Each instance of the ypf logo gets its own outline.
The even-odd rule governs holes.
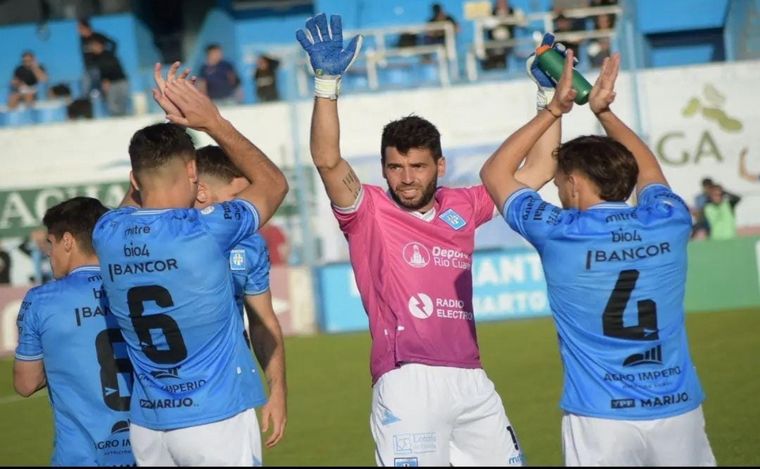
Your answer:
[[[403,248],[403,252],[402,254],[406,262],[411,266],[417,268],[422,268],[428,265],[430,261],[430,253],[426,247],[420,243],[416,242],[410,242]]]
[[[409,299],[408,306],[410,313],[415,317],[421,319],[427,319],[433,313],[433,303],[430,297],[423,293],[419,293],[414,295]]]

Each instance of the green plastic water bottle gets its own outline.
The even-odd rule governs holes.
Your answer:
[[[556,81],[559,82],[564,67],[565,57],[560,53],[551,47],[547,46],[542,46],[536,51],[538,66],[541,70],[550,76]],[[575,103],[582,105],[588,102],[589,96],[592,86],[577,70],[573,70],[572,87],[577,92]]]

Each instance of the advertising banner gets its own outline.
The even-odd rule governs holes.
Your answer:
[[[495,250],[479,251],[474,253],[472,270],[473,282],[473,308],[476,321],[489,321],[518,318],[545,316],[550,314],[545,281],[539,255],[531,248],[514,248],[506,250]],[[328,332],[343,332],[368,330],[368,320],[362,304],[350,264],[346,263],[326,265],[318,269],[319,285],[319,294],[322,306],[319,321],[321,330]],[[404,310],[397,314],[410,314]]]

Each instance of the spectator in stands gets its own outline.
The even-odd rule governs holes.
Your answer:
[[[581,31],[585,29],[583,22],[583,19],[570,18],[565,16],[561,11],[555,11],[554,30],[558,37],[566,47],[573,50],[575,56],[578,57],[579,41],[571,41],[561,36],[562,33],[568,33],[576,31]]]
[[[760,182],[760,173],[752,173],[748,171],[746,161],[748,150],[745,146],[742,150],[740,154],[739,173],[740,177],[748,181],[753,182]]]
[[[592,67],[597,68],[601,67],[604,59],[611,56],[611,52],[610,37],[605,37],[590,41],[587,50],[589,61]],[[595,16],[595,30],[609,30],[613,29],[614,25],[615,16],[611,14],[607,14],[603,15]]]
[[[279,65],[279,61],[271,57],[262,54],[257,58],[256,67],[254,74],[254,80],[257,98],[261,102],[267,102],[276,101],[280,99],[277,87],[277,79],[276,72]]]
[[[736,230],[735,207],[740,201],[742,197],[724,191],[721,185],[713,184],[708,191],[708,200],[704,208],[704,215],[710,227],[710,233],[709,238],[712,240],[719,240],[732,239],[736,237]]]
[[[710,188],[715,185],[711,178],[705,178],[701,181],[702,191],[694,198],[694,203],[691,209],[692,216],[694,219],[691,236],[692,239],[702,239],[710,236],[709,235],[710,227],[704,215],[704,208],[708,200]]]
[[[97,89],[100,83],[99,70],[95,63],[95,54],[90,48],[90,40],[98,38],[104,45],[104,49],[112,54],[116,54],[117,43],[112,39],[105,35],[99,32],[94,32],[87,18],[82,18],[78,20],[78,32],[80,37],[81,49],[85,70],[83,89],[84,94],[89,94],[92,89]]]
[[[514,38],[515,25],[501,24],[497,21],[515,15],[515,9],[509,5],[509,0],[497,0],[492,12],[492,16],[496,21],[494,25],[487,30],[487,39],[493,41],[505,41]],[[507,67],[507,57],[512,51],[512,47],[496,47],[485,49],[486,57],[482,65],[484,69],[498,69]]]
[[[206,60],[200,69],[198,77],[198,84],[201,90],[209,96],[218,105],[236,104],[239,100],[236,97],[238,87],[240,83],[239,77],[233,65],[224,59],[222,48],[217,44],[209,44],[206,49]]]
[[[0,246],[0,285],[9,285],[10,283],[11,259],[9,253]]]
[[[25,51],[22,55],[22,62],[14,71],[11,81],[11,88],[8,100],[8,107],[13,110],[22,102],[27,106],[32,106],[36,99],[37,95],[37,84],[47,82],[48,76],[43,66],[37,62],[35,55],[30,51]]]
[[[459,32],[459,26],[457,22],[453,17],[443,10],[441,3],[434,3],[432,6],[432,17],[427,21],[430,24],[450,22],[454,27],[455,33]],[[445,32],[441,29],[436,31],[431,31],[426,34],[425,42],[428,44],[445,44]]]
[[[99,79],[99,88],[105,97],[108,112],[112,116],[122,116],[127,114],[130,96],[129,84],[120,62],[114,53],[106,50],[106,45],[102,38],[98,37],[91,37],[88,41],[88,49],[93,55],[92,62],[97,71]]]
[[[613,6],[618,4],[618,0],[589,0],[589,2],[588,6],[592,7],[607,6]]]

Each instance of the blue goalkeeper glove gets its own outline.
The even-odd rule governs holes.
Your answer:
[[[319,97],[334,99],[338,97],[340,89],[340,83],[342,76],[356,59],[360,51],[363,39],[361,35],[356,36],[343,48],[342,23],[340,15],[331,15],[329,28],[326,15],[322,13],[306,21],[305,30],[297,30],[296,38],[309,56],[310,62],[315,74],[315,95]]]
[[[555,91],[556,83],[551,77],[540,69],[536,60],[535,52],[530,55],[526,61],[526,68],[528,75],[536,84],[538,88],[537,93],[537,110],[544,109],[553,97]],[[566,54],[567,49],[564,44],[555,42],[555,38],[553,34],[546,32],[539,47],[546,45],[550,46],[560,53],[564,57]],[[574,65],[578,63],[578,59],[574,56]]]

